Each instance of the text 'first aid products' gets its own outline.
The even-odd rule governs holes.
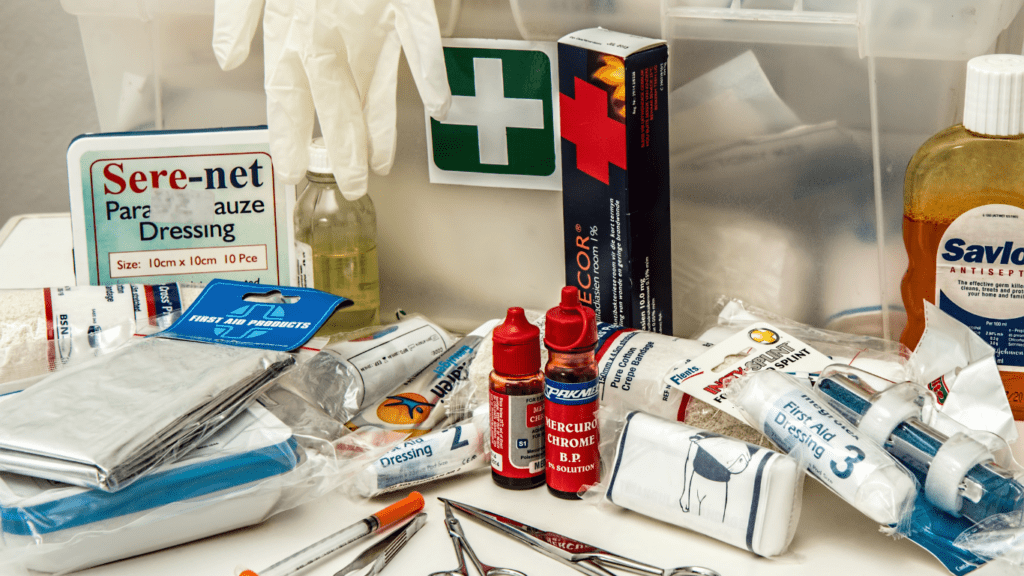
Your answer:
[[[276,181],[264,127],[197,131],[82,135],[69,146],[68,163],[76,276],[78,284],[154,283],[184,280],[207,282],[215,278],[278,285],[294,284],[292,258],[293,231],[289,216],[292,199]]]

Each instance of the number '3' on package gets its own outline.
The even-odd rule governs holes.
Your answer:
[[[784,552],[792,539],[799,519],[799,498],[803,474],[796,460],[768,449],[678,423],[670,422],[639,412],[630,413],[619,439],[605,496],[615,504],[665,522],[695,531],[763,556],[775,556]]]

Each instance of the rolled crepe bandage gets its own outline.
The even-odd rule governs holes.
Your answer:
[[[792,539],[799,516],[799,492],[802,476],[800,468],[793,458],[758,446],[638,412],[627,415],[627,423],[620,436],[605,496],[615,504],[665,522],[695,531],[763,556],[774,556],[784,552]]]
[[[808,470],[828,488],[874,521],[889,526],[900,524],[910,512],[917,494],[916,483],[909,473],[879,447],[853,430],[850,424],[834,413],[807,388],[803,388],[793,376],[773,371],[762,371],[736,380],[729,388],[729,396],[745,413],[752,424],[759,428],[787,454],[800,449],[808,454]]]

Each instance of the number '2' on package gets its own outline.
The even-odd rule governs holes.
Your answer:
[[[294,234],[290,216],[294,199],[290,189],[275,181],[266,127],[205,130],[79,135],[68,148],[68,168],[76,278],[78,284],[158,283],[180,281],[207,282],[215,278],[275,285],[294,285],[293,243]]]

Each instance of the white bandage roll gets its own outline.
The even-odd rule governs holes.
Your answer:
[[[748,419],[784,451],[791,454],[799,450],[807,455],[807,469],[828,488],[874,521],[890,526],[898,524],[910,512],[917,494],[916,483],[909,473],[877,445],[855,432],[843,418],[835,414],[808,389],[802,386],[791,376],[773,370],[754,373],[735,382],[729,389],[730,398],[747,414]]]
[[[768,449],[634,411],[627,418],[627,423],[619,439],[617,451],[606,493],[608,499],[617,505],[672,524],[695,531],[763,556],[775,556],[785,551],[791,541],[799,516],[799,491],[801,475],[796,460]]]

